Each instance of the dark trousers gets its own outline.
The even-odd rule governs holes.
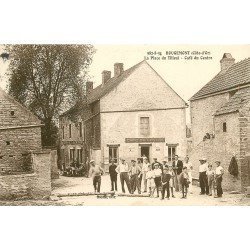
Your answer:
[[[120,179],[122,188],[122,192],[125,193],[124,183],[125,181],[129,192],[130,194],[131,192],[130,183],[129,176],[127,172],[124,172],[120,173]]]
[[[139,195],[141,192],[140,182],[137,174],[135,174],[131,176],[130,181],[131,189],[131,193],[134,193],[136,189],[137,188]]]
[[[93,179],[93,184],[95,192],[98,191],[96,192],[100,192],[101,184],[101,176],[94,176]]]
[[[170,189],[169,182],[165,183],[167,184],[162,185],[162,199],[166,198],[165,197],[165,191],[167,191],[167,198],[171,197],[170,196]]]
[[[157,197],[159,197],[159,188],[161,185],[161,177],[159,176],[158,178],[158,176],[154,178],[156,188],[157,192]]]
[[[201,191],[201,194],[209,194],[209,190],[208,181],[206,173],[206,171],[202,172],[200,172],[199,175],[199,179]]]
[[[217,183],[217,196],[220,197],[221,197],[223,193],[222,186],[222,177],[219,177],[216,179]]]
[[[187,182],[187,179],[184,179],[181,186],[182,186],[182,191],[183,197],[187,197],[188,189],[189,186]]]
[[[111,185],[111,191],[115,191],[113,190],[117,191],[117,175],[110,175]]]

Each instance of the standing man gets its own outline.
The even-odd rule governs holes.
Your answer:
[[[93,178],[94,193],[95,192],[100,193],[101,183],[101,175],[104,174],[104,171],[100,166],[96,165],[94,160],[92,160],[89,162],[90,166],[89,176]]]
[[[207,175],[206,172],[207,174],[208,166],[207,159],[205,158],[203,158],[198,161],[200,161],[199,172],[199,178],[200,186],[201,190],[200,195],[204,195],[205,194],[209,195],[209,191]]]
[[[120,175],[120,179],[122,188],[122,192],[125,193],[124,181],[125,183],[126,181],[127,188],[130,194],[131,192],[131,190],[129,177],[128,173],[129,171],[129,167],[127,163],[125,163],[125,159],[123,158],[121,158],[121,162],[118,166],[116,170]]]
[[[215,161],[216,165],[215,175],[216,175],[217,192],[217,196],[214,197],[218,198],[216,197],[222,197],[223,192],[222,187],[222,177],[224,173],[224,170],[222,166],[220,164],[222,163],[219,161]]]
[[[135,191],[137,187],[138,193],[139,194],[141,194],[141,189],[139,183],[139,177],[141,174],[141,169],[139,165],[136,165],[136,161],[135,160],[131,160],[132,165],[129,172],[130,174],[130,179],[131,191],[132,195]]]
[[[175,173],[175,191],[179,192],[180,190],[181,192],[180,176],[182,172],[183,166],[183,162],[179,160],[179,159],[178,155],[175,155],[175,160],[173,162],[173,169]]]
[[[115,191],[113,190],[117,191],[117,170],[116,172],[117,165],[115,165],[115,162],[113,158],[111,161],[111,165],[109,167],[109,171],[111,183],[111,191]]]
[[[148,192],[147,191],[147,180],[146,175],[149,170],[150,163],[148,161],[147,157],[143,157],[142,172],[142,180],[144,187],[144,193]],[[142,190],[142,187],[141,188]]]
[[[191,195],[192,193],[192,174],[193,166],[191,162],[190,163],[189,158],[190,157],[186,156],[183,164],[184,165],[182,166],[187,168],[187,172],[189,176],[189,180],[190,182],[188,190]]]

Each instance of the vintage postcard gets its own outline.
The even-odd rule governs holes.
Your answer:
[[[75,205],[124,205],[178,206],[195,205],[220,206],[231,205],[250,205],[250,45],[116,45],[78,44],[24,45],[18,44],[6,45],[2,44],[0,50],[0,205],[50,205],[54,206]]]

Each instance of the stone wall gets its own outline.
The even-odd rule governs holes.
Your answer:
[[[229,100],[229,93],[223,93],[225,94],[221,94],[205,98],[192,101],[190,101],[190,108],[191,126],[193,145],[195,146],[199,144],[202,140],[205,134],[208,133],[214,133],[214,131],[213,116],[216,111]]]
[[[239,126],[240,132],[239,130],[240,136],[240,158],[241,170],[242,190],[244,191],[246,187],[250,186],[250,101],[241,111],[239,119]]]
[[[47,196],[51,194],[51,155],[50,151],[39,151],[41,152],[36,152],[32,154],[32,165],[33,173],[28,174],[22,173],[24,174],[8,175],[0,175],[0,199],[26,198],[42,198],[43,196]]]
[[[6,129],[0,129],[0,171],[16,171],[21,170],[25,163],[24,158],[26,154],[32,151],[41,149],[41,127],[34,127],[30,128]]]
[[[198,145],[192,148],[193,149],[189,152],[190,158],[194,166],[194,176],[198,178],[199,159],[205,157],[208,159],[208,162],[215,166],[214,164],[215,160],[220,160],[225,172],[223,178],[223,188],[226,190],[230,190],[243,191],[246,186],[250,184],[250,169],[249,162],[247,156],[249,154],[247,148],[247,144],[249,140],[249,137],[247,133],[247,129],[249,129],[249,116],[243,115],[239,113],[231,113],[214,117],[215,138],[209,140],[203,141]],[[235,177],[229,174],[228,169],[231,159],[235,155],[238,164],[239,170],[239,176]],[[223,122],[227,122],[227,132],[223,132]]]

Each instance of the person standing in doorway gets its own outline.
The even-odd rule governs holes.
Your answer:
[[[193,166],[191,162],[190,163],[189,158],[190,157],[186,156],[183,164],[184,165],[182,166],[187,168],[187,170],[189,177],[190,184],[189,185],[189,189],[188,189],[190,194],[192,194],[192,176]]]
[[[125,193],[124,181],[126,183],[128,191],[129,191],[130,194],[131,192],[131,190],[129,177],[128,173],[129,171],[129,167],[127,163],[126,163],[124,158],[121,158],[121,162],[118,166],[116,170],[120,175],[120,179],[122,188],[122,192]]]
[[[217,192],[217,196],[215,197],[222,197],[223,192],[222,187],[222,177],[224,173],[224,170],[222,166],[220,164],[222,163],[219,161],[214,162],[216,163],[215,175],[216,177]]]
[[[104,171],[100,166],[96,165],[94,160],[92,160],[89,162],[90,166],[89,176],[92,177],[93,181],[94,191],[96,193],[100,193],[101,185],[101,175],[104,174]]]
[[[180,159],[179,161],[179,156],[177,155],[175,155],[175,160],[173,162],[173,169],[175,173],[175,191],[179,192],[181,190],[180,179],[180,175],[182,172],[183,167],[183,163]]]
[[[139,177],[141,174],[141,169],[139,165],[136,165],[136,161],[135,160],[131,160],[131,164],[132,164],[129,172],[130,174],[130,179],[131,191],[132,195],[135,191],[137,187],[138,193],[139,194],[141,194],[141,189],[139,183]]]
[[[111,183],[111,191],[115,191],[113,190],[117,191],[117,170],[116,172],[117,165],[115,163],[114,159],[111,160],[111,165],[109,167],[109,171]]]
[[[199,174],[199,178],[200,186],[201,190],[200,195],[204,195],[205,194],[209,195],[209,191],[207,175],[208,165],[207,160],[206,158],[202,158],[201,160],[200,158]]]
[[[146,175],[149,170],[149,167],[150,163],[148,161],[147,157],[143,157],[142,172],[142,179],[144,191],[145,194],[147,191],[147,180]],[[141,185],[141,189],[142,191],[142,187]]]

